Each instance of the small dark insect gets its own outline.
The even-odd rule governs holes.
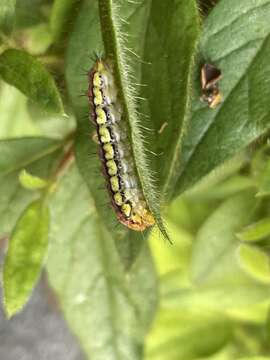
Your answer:
[[[202,66],[201,71],[201,81],[202,93],[201,100],[207,103],[210,108],[215,108],[222,101],[222,97],[219,91],[219,88],[218,83],[222,76],[221,72],[222,71],[215,66],[207,63]]]

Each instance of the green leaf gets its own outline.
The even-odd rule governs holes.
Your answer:
[[[261,175],[259,179],[259,190],[256,196],[261,197],[270,195],[270,184],[269,186],[270,180],[270,163],[269,159],[266,163],[265,167],[263,170]]]
[[[201,314],[208,310],[225,312],[238,321],[263,322],[265,318],[265,313],[268,306],[269,292],[268,286],[257,283],[238,266],[237,257],[238,241],[233,237],[234,232],[232,226],[237,226],[237,218],[241,223],[245,216],[250,216],[245,210],[249,208],[252,214],[252,208],[253,196],[248,193],[236,196],[232,199],[228,200],[215,210],[203,226],[201,230],[205,236],[203,244],[197,244],[199,237],[194,240],[187,232],[168,223],[169,234],[172,234],[173,246],[167,246],[161,242],[159,238],[152,235],[150,243],[156,267],[160,276],[161,309],[169,308],[173,311],[184,313],[191,309],[197,309]],[[194,253],[197,260],[206,262],[206,269],[202,268],[204,264],[194,264]],[[196,211],[188,209],[190,218],[194,218]],[[235,221],[234,223],[227,221],[230,214]],[[193,249],[193,257],[190,264],[190,253]],[[196,281],[192,284],[190,280],[190,275]],[[237,214],[231,212],[234,207]],[[183,211],[178,205],[178,212]],[[197,255],[198,247],[200,247],[200,251]],[[214,219],[217,223],[214,228]],[[192,242],[194,248],[190,248]],[[214,234],[216,240],[213,242]],[[265,306],[261,307],[263,301]],[[175,224],[179,225],[179,220]]]
[[[7,33],[11,32],[12,28],[13,28],[15,12],[16,0],[1,0],[0,7],[0,32],[1,30],[6,33]]]
[[[1,81],[0,86],[0,111],[1,115],[0,130],[0,137],[1,139],[18,137],[40,135],[40,130],[36,127],[29,114],[27,106],[27,97],[24,95],[14,87],[7,84]]]
[[[254,356],[256,357],[243,357],[237,359],[239,360],[270,360],[270,357],[258,356]]]
[[[34,162],[41,158],[54,152],[62,146],[63,146],[63,143],[53,139],[38,137],[28,137],[30,138],[25,138],[4,140],[0,140],[0,178],[5,176]]]
[[[253,218],[255,212],[256,202],[253,193],[245,192],[245,193],[237,195],[227,200],[218,207],[209,217],[198,232],[197,238],[194,244],[191,265],[191,274],[192,278],[196,283],[200,283],[214,279],[218,279],[221,277],[224,283],[224,277],[236,282],[238,276],[242,277],[237,270],[238,267],[237,262],[236,251],[238,244],[235,233]]]
[[[262,251],[253,246],[245,245],[240,245],[238,251],[239,259],[241,267],[249,274],[257,280],[264,283],[269,284],[270,282],[270,269],[269,256]]]
[[[19,182],[19,174],[23,167],[28,172],[43,178],[48,178],[51,174],[51,172],[56,160],[59,156],[59,147],[55,146],[57,143],[55,140],[43,138],[23,138],[21,139],[14,139],[0,141],[0,199],[0,237],[10,236],[9,235],[17,220],[20,215],[36,195],[35,192],[30,192],[23,188]],[[2,158],[1,155],[6,154]]]
[[[201,357],[207,357],[207,359],[213,354],[222,348],[230,339],[232,335],[232,327],[229,321],[223,316],[205,312],[187,311],[185,312],[163,309],[159,314],[147,339],[146,354],[146,360],[166,360],[164,359],[177,360],[181,359],[192,360]]]
[[[54,42],[58,42],[63,36],[63,35],[67,29],[68,25],[68,24],[71,20],[71,17],[74,17],[74,12],[78,7],[78,0],[55,0],[52,7],[50,19],[50,27],[54,41]],[[76,8],[75,7],[76,4]]]
[[[8,83],[14,86],[36,103],[47,112],[50,112],[63,114],[64,112],[62,101],[54,80],[53,78],[43,65],[37,60],[27,53],[20,50],[10,49],[0,55],[0,77]]]
[[[192,236],[187,232],[179,228],[174,224],[170,221],[166,219],[166,223],[170,237],[172,241],[173,245],[171,246],[164,242],[160,241],[160,237],[158,231],[152,231],[150,238],[150,244],[153,257],[155,261],[156,267],[160,276],[165,276],[169,273],[181,270],[185,271],[189,263],[191,252]]]
[[[202,182],[193,187],[187,196],[197,200],[201,199],[202,200],[215,200],[221,199],[221,200],[240,193],[241,192],[249,189],[251,190],[255,188],[255,184],[249,177],[245,176],[236,175],[218,184],[211,184],[210,176],[206,176]],[[203,181],[207,179],[209,181]]]
[[[265,239],[269,234],[270,236],[270,218],[263,218],[265,219],[261,219],[261,220],[249,225],[243,229],[242,228],[241,232],[237,233],[237,236],[240,240],[245,241],[257,241]]]
[[[199,74],[200,70],[198,66],[194,88],[194,98],[191,109],[192,115],[188,132],[185,138],[182,159],[182,168],[178,175],[176,194],[190,187],[220,164],[237,153],[266,131],[269,127],[269,121],[270,104],[267,100],[270,95],[270,89],[265,83],[265,79],[270,76],[270,65],[268,60],[270,52],[270,24],[268,20],[270,15],[270,0],[265,0],[238,2],[231,0],[221,0],[206,20],[200,43],[202,61],[213,63],[221,69],[223,77],[219,84],[224,99],[222,104],[215,111],[209,108],[199,100],[201,92],[199,82]]]
[[[19,175],[19,180],[22,186],[26,188],[27,189],[33,190],[42,189],[48,186],[48,181],[41,178],[37,176],[34,176],[29,173],[28,173],[25,169],[21,171]]]
[[[194,186],[187,192],[186,196],[191,197],[198,200],[200,198],[207,199],[216,198],[225,198],[226,196],[233,195],[233,192],[237,193],[246,188],[246,189],[257,186],[256,184],[250,177],[246,177],[238,175],[239,171],[249,164],[249,158],[246,151],[242,151],[231,159],[220,165],[212,172],[203,178]]]
[[[46,0],[16,0],[16,20],[15,25],[16,25],[15,29],[20,31],[47,21],[48,21],[48,3],[46,4]]]
[[[140,360],[142,356],[143,339],[151,321],[156,307],[156,283],[155,272],[146,242],[129,272],[125,273],[117,252],[111,235],[102,224],[98,216],[93,202],[89,195],[88,190],[74,165],[61,179],[58,185],[58,190],[52,196],[50,205],[52,217],[50,244],[50,251],[47,266],[50,282],[58,295],[66,318],[71,328],[80,340],[85,351],[90,359]]]
[[[259,325],[264,324],[267,317],[270,301],[269,303],[269,298],[266,298],[265,301],[253,304],[254,305],[243,306],[236,308],[228,310],[226,313],[229,317],[237,321],[244,322],[249,322],[250,324],[254,324]]]
[[[255,213],[256,205],[254,194],[249,192],[245,192],[231,198],[220,205],[209,217],[205,222],[199,231],[197,237],[194,242],[190,266],[190,273],[193,284],[191,285],[187,283],[181,284],[180,280],[183,272],[179,271],[170,275],[167,279],[161,282],[161,292],[163,295],[163,304],[167,307],[181,309],[196,308],[216,310],[229,310],[241,308],[245,306],[261,303],[269,298],[269,291],[268,286],[260,284],[255,281],[243,271],[239,265],[237,255],[238,242],[235,236],[235,232],[244,225],[251,220]],[[169,281],[172,281],[173,286],[167,286]],[[170,280],[172,276],[175,278]]]
[[[190,101],[191,79],[194,69],[194,57],[199,31],[199,15],[196,0],[188,1],[174,0],[169,2],[163,1],[152,1],[145,43],[142,83],[146,85],[143,95],[149,101],[150,121],[146,121],[146,126],[152,129],[153,136],[149,140],[154,152],[159,155],[151,161],[156,165],[156,169],[159,182],[159,191],[169,198],[175,186],[180,168],[182,138],[186,130]]]
[[[27,97],[14,87],[0,80],[0,111],[1,115],[0,130],[0,139],[27,137],[28,136],[41,136],[50,137],[56,139],[63,139],[74,131],[75,127],[75,120],[73,116],[66,117],[66,116],[44,114],[44,113],[35,103],[29,103]]]
[[[241,309],[248,306],[259,304],[269,299],[269,286],[258,284],[251,279],[242,275],[241,277],[236,273],[236,278],[234,282],[228,282],[220,280],[220,282],[199,285],[195,285],[190,288],[173,289],[173,291],[163,292],[163,303],[167,308],[176,309],[181,309],[181,311],[185,311],[189,309],[199,308],[202,311],[208,310],[225,311],[237,309]]]
[[[24,38],[24,49],[28,52],[33,55],[37,55],[44,54],[52,43],[53,40],[50,31],[49,27],[47,23],[42,23],[35,26],[29,28],[25,30],[23,34]]]
[[[10,317],[19,311],[25,304],[29,298],[37,281],[41,271],[48,242],[49,218],[49,212],[47,207],[41,200],[37,200],[28,206],[18,221],[9,241],[8,251],[5,259],[3,275],[4,291],[4,304],[6,313]]]
[[[102,53],[102,44],[99,21],[97,1],[86,0],[83,5],[78,15],[78,17],[74,25],[74,30],[71,35],[67,51],[67,64],[66,71],[67,85],[78,123],[85,125],[84,129],[88,129],[88,135],[91,130],[87,116],[90,110],[88,100],[86,97],[79,96],[86,93],[88,86],[88,80],[86,72],[90,70],[94,62],[90,57],[95,52]]]

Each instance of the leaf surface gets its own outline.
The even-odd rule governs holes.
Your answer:
[[[154,329],[147,338],[146,357],[147,360],[166,360],[164,359],[176,360],[183,359],[188,360],[209,357],[226,345],[230,339],[232,334],[232,327],[229,321],[223,316],[213,314],[205,312],[185,311],[185,312],[163,309],[159,314],[154,325]],[[203,332],[204,336],[200,336]],[[212,335],[215,331],[215,336]]]
[[[31,137],[27,138],[14,139],[2,140],[0,142],[0,177],[5,176],[21,168],[26,166],[39,159],[55,151],[61,147],[61,142],[49,138],[35,137]]]
[[[199,32],[199,16],[196,1],[188,1],[175,0],[168,2],[162,1],[152,2],[145,43],[142,79],[143,89],[142,94],[148,101],[150,120],[145,119],[145,126],[151,129],[152,136],[149,136],[152,149],[157,155],[152,161],[156,166],[155,170],[158,178],[159,191],[170,197],[178,177],[181,158],[182,137],[186,129],[189,111],[192,74],[194,70],[194,58]]]
[[[16,4],[16,0],[1,0],[0,7],[0,30],[1,30],[6,33],[8,33],[12,30],[14,21],[15,9]]]
[[[20,50],[10,49],[0,55],[0,75],[4,81],[14,86],[27,96],[33,101],[37,103],[44,111],[63,114],[64,112],[63,106],[60,94],[53,78],[44,66],[37,60],[26,52]]]
[[[243,228],[237,235],[238,238],[243,241],[257,241],[265,239],[270,233],[270,220],[268,217],[262,219]]]
[[[249,274],[257,280],[264,283],[269,284],[270,280],[270,269],[269,256],[265,253],[257,248],[253,246],[243,244],[239,246],[238,252],[239,260],[242,268]]]
[[[270,75],[269,55],[270,51],[270,24],[268,20],[270,15],[270,0],[239,2],[232,0],[221,0],[211,13],[204,24],[204,30],[200,42],[200,48],[201,56],[198,62],[207,62],[215,65],[222,70],[222,78],[220,85],[220,90],[223,95],[223,103],[214,110],[209,108],[199,100],[201,93],[199,81],[200,68],[198,67],[194,82],[194,97],[191,108],[191,118],[189,122],[189,128],[186,134],[183,147],[181,170],[178,174],[178,178],[175,195],[190,187],[220,164],[237,153],[265,132],[269,127],[270,104],[267,100],[270,95],[270,89],[268,82]]]
[[[238,244],[235,234],[240,228],[251,220],[255,213],[256,202],[253,193],[248,192],[244,192],[225,201],[210,215],[201,228],[198,233],[197,238],[194,244],[191,263],[191,275],[193,280],[197,283],[207,282],[212,279],[221,277],[224,283],[224,278],[229,277],[233,281],[237,279],[237,261],[236,251]]]
[[[52,223],[51,228],[51,244],[48,265],[49,279],[57,293],[66,317],[72,329],[79,338],[86,352],[91,359],[109,359],[122,360],[131,359],[141,359],[144,334],[154,314],[156,302],[155,274],[151,258],[146,243],[129,272],[125,273],[114,244],[113,238],[103,225],[96,213],[95,207],[87,189],[76,168],[74,167],[61,179],[58,190],[51,202]]]
[[[23,188],[19,181],[19,175],[21,170],[25,168],[31,174],[44,178],[49,177],[56,160],[59,156],[59,149],[60,143],[52,139],[44,138],[22,138],[18,139],[0,140],[0,196],[0,237],[5,237],[9,235],[17,220],[20,215],[28,205],[38,195],[34,192],[31,192]]]
[[[37,200],[29,205],[25,210],[19,219],[9,240],[8,252],[5,258],[3,274],[4,294],[4,304],[6,312],[9,317],[18,312],[25,304],[29,298],[41,272],[48,243],[49,219],[49,212],[47,207],[41,200]]]

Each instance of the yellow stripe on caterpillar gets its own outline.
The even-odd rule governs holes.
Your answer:
[[[121,211],[125,214],[126,217],[130,217],[131,213],[131,211],[132,209],[130,204],[126,203],[127,204],[123,204],[121,207]]]
[[[101,126],[98,130],[100,137],[101,142],[104,143],[110,143],[111,139],[110,133],[109,131],[105,126]]]
[[[103,85],[102,77],[101,76],[99,72],[96,72],[93,77],[93,86],[99,88]]]
[[[101,91],[97,88],[94,87],[93,90],[94,100],[93,100],[95,105],[98,106],[102,105],[103,103],[103,97]]]
[[[115,194],[114,195],[114,200],[117,205],[120,206],[123,204],[123,199],[122,195],[118,192]]]
[[[101,125],[105,124],[107,120],[106,118],[106,114],[104,110],[99,106],[97,106],[95,110],[96,116],[96,120],[97,124]]]
[[[113,146],[109,143],[108,143],[104,145],[103,146],[103,150],[105,151],[105,155],[104,155],[106,160],[109,160],[114,158],[114,150]]]
[[[114,176],[110,177],[110,182],[112,191],[114,192],[118,192],[120,187],[119,186],[119,181],[117,176]]]
[[[106,165],[108,170],[108,174],[111,176],[113,176],[117,174],[117,170],[118,171],[116,162],[114,160],[110,160],[106,162]]]

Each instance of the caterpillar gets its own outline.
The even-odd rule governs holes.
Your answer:
[[[142,231],[155,224],[154,218],[146,203],[137,173],[134,159],[127,125],[124,118],[123,108],[119,100],[118,93],[111,64],[108,61],[98,58],[88,74],[89,79],[88,96],[92,111],[89,116],[95,126],[99,145],[99,153],[102,164],[102,171],[105,177],[112,206],[120,223],[133,230]]]

